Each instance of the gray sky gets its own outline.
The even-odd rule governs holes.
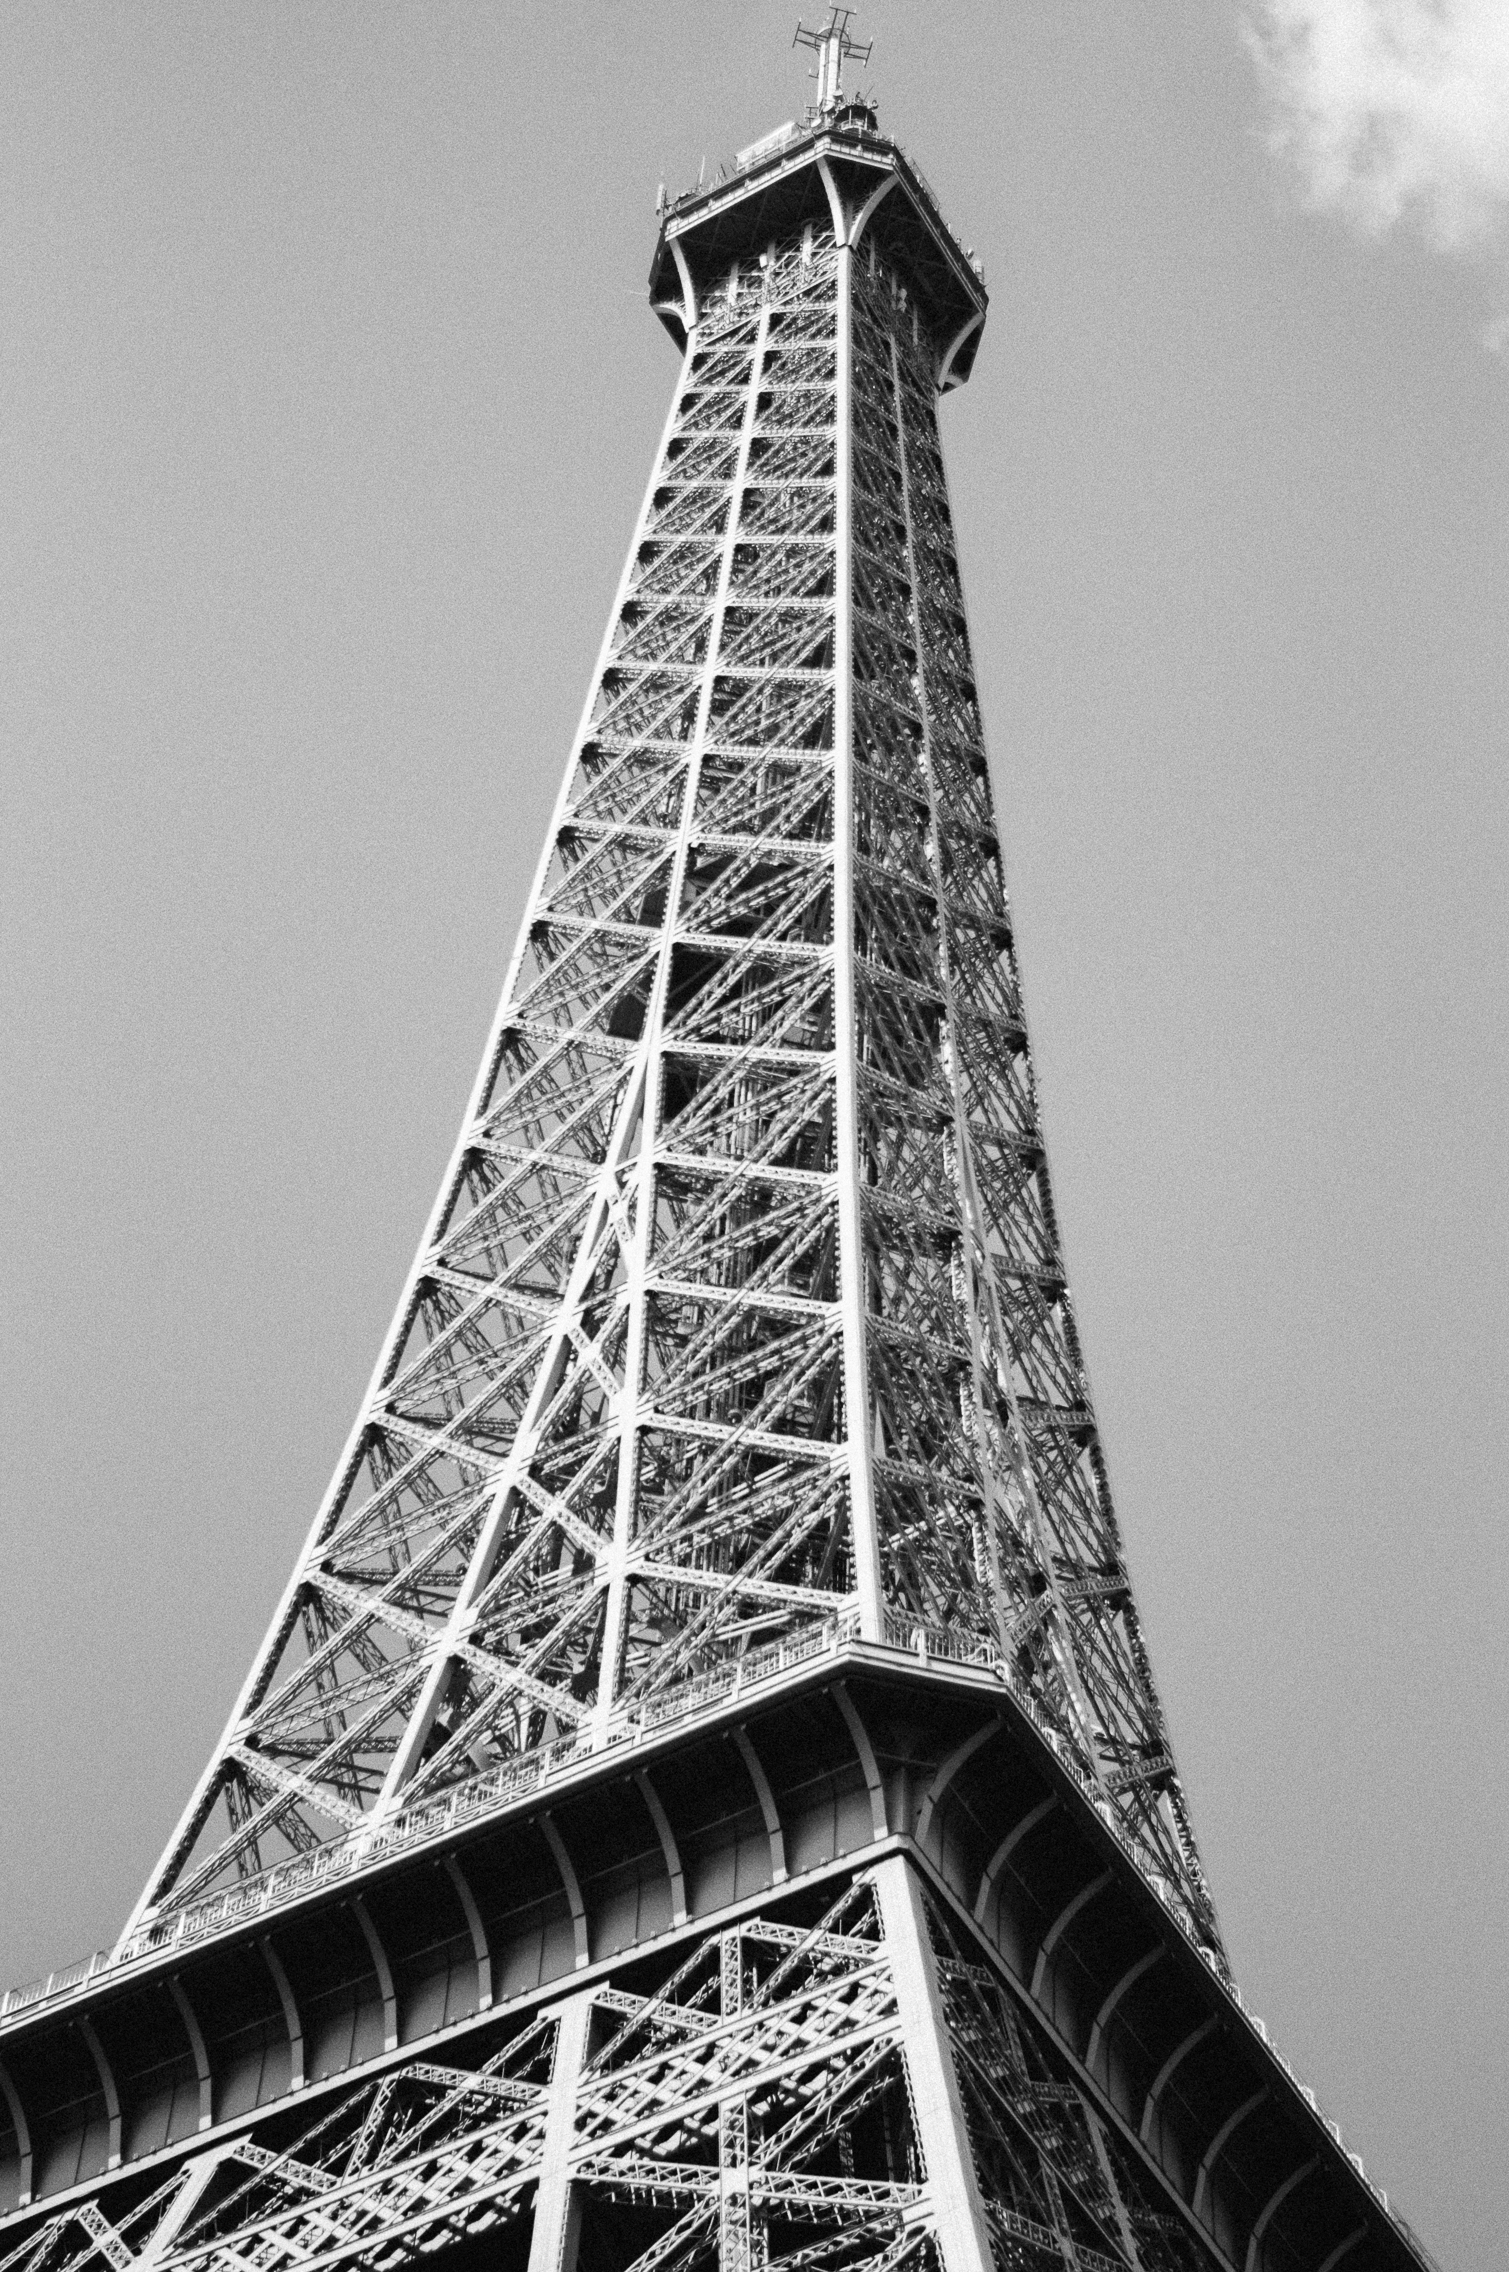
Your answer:
[[[1387,0],[1330,0],[1253,0],[1255,50],[1234,0],[873,0],[873,88],[988,273],[994,305],[974,377],[944,424],[1069,1261],[1132,1565],[1210,1873],[1246,1998],[1447,2267],[1505,2261],[1505,1836],[1506,910],[1509,563],[1509,14],[1498,0]],[[644,295],[655,193],[791,115],[806,96],[787,2],[607,4],[58,1],[5,10],[0,102],[0,788],[3,799],[3,1539],[0,1615],[0,1979],[24,1980],[113,1936],[203,1762],[339,1450],[462,1110],[675,372]]]

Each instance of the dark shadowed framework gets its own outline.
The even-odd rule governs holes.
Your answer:
[[[1233,1991],[1135,1614],[1066,1286],[1038,1117],[938,435],[937,398],[967,377],[985,315],[985,288],[907,156],[840,97],[664,216],[650,297],[684,354],[680,379],[472,1106],[349,1447],[231,1723],[118,1948],[5,2004],[0,2033],[5,2272],[354,2262],[384,2268],[424,2254],[546,2272],[934,2267],[940,2272],[1400,2267],[1423,2259]]]

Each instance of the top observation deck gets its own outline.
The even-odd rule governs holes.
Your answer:
[[[813,232],[832,236],[840,246],[875,254],[904,285],[935,352],[940,392],[963,383],[970,373],[989,303],[980,266],[952,234],[925,179],[897,142],[880,132],[873,107],[855,99],[803,124],[792,122],[740,152],[729,173],[666,204],[650,275],[650,302],[680,348],[711,296],[725,292],[746,264],[757,264],[771,246]]]

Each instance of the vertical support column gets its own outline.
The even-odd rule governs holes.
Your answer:
[[[628,1321],[619,1404],[620,1443],[614,1527],[606,1558],[607,1588],[597,1706],[593,1726],[594,1747],[602,1748],[618,1696],[629,1618],[631,1583],[628,1572],[636,1507],[640,1405],[648,1328],[646,1283],[652,1254],[656,1161],[662,1089],[663,1032],[673,953],[684,893],[743,494],[757,412],[769,321],[768,306],[758,320],[714,596],[709,609],[707,642],[683,788],[681,816],[668,884],[658,960],[644,1020],[644,1106],[635,1176],[634,1233],[623,1254],[628,1282]],[[730,276],[729,302],[738,300],[738,264]]]
[[[837,250],[836,308],[834,724],[834,1000],[838,1211],[844,1395],[850,1482],[850,1519],[862,1638],[882,1639],[882,1589],[874,1491],[865,1336],[865,1273],[860,1188],[861,1159],[858,1092],[858,1025],[855,966],[855,816],[853,746],[853,488],[852,251],[842,199],[825,160],[819,163],[832,211]]]
[[[364,1900],[358,1895],[353,1897],[350,1905],[366,1942],[371,1956],[382,2002],[385,2052],[396,2049],[398,2042],[398,2017],[394,1979],[387,1955]]]
[[[202,2133],[213,2127],[213,2078],[204,2037],[196,2015],[179,1976],[175,1973],[169,1977],[169,1990],[184,2026],[195,2064],[199,2093],[198,2131]]]
[[[259,1943],[277,1992],[284,2017],[290,2056],[289,2092],[298,2092],[305,2087],[304,2042],[300,2015],[288,1976],[269,1936],[262,1936]]]
[[[1048,1638],[1063,1681],[1068,1709],[1077,1722],[1084,1760],[1103,1783],[1105,1775],[1093,1711],[1074,1653],[1073,1633],[1007,1358],[1011,1345],[990,1257],[987,1215],[981,1203],[974,1165],[948,922],[940,921],[939,973],[945,1002],[949,1075],[954,1107],[954,1151],[971,1351],[974,1423],[984,1502],[991,1516],[975,1547],[989,1583],[997,1643],[1009,1658],[1013,1617],[1023,1605],[1008,1603],[1000,1558],[999,1532],[1017,1527],[1004,1492],[998,1457],[1003,1452],[1026,1516],[1037,1562],[1053,1604]],[[899,347],[892,334],[890,378],[900,457],[901,488],[913,630],[919,659],[918,691],[930,817],[930,861],[938,889],[940,916],[946,908],[945,821],[940,802],[935,755],[929,646],[923,614],[923,585],[916,538],[906,404]],[[993,1422],[983,1383],[988,1369],[1011,1414],[1011,1426],[1004,1431]],[[983,1330],[982,1307],[989,1313],[989,1348]]]
[[[756,2256],[753,2211],[750,2196],[750,2125],[748,2096],[742,2092],[719,2103],[719,2272],[750,2272]],[[720,1936],[721,2013],[725,2022],[743,2010],[743,1966],[741,1934],[736,1927]]]
[[[587,2057],[593,2000],[589,1990],[559,2006],[539,2185],[536,2197],[527,2272],[574,2272],[580,2224],[580,2203],[569,2173],[580,2077]]]
[[[445,1856],[444,1867],[463,1910],[472,1942],[477,1969],[477,2010],[481,2012],[491,2008],[493,1997],[491,1958],[485,1927],[472,1890],[456,1853]]]
[[[740,1724],[733,1731],[734,1740],[744,1761],[760,1805],[769,1843],[772,1886],[786,1882],[787,1874],[783,1830],[770,1782],[745,1725]]]
[[[935,1956],[929,1939],[920,1885],[903,1855],[880,1862],[873,1872],[895,1989],[912,2102],[944,2272],[994,2272],[989,2232],[948,2038]]]
[[[976,1573],[988,1579],[996,1638],[1004,1657],[1010,1656],[1010,1614],[1000,1561],[999,1534],[1006,1516],[1000,1507],[1001,1479],[997,1476],[988,1404],[984,1389],[985,1368],[977,1280],[989,1248],[978,1209],[971,1211],[973,1196],[963,1068],[958,1051],[958,1020],[952,985],[952,952],[946,909],[942,824],[935,763],[923,599],[913,511],[907,425],[898,347],[893,335],[890,346],[891,398],[895,417],[912,625],[919,665],[916,682],[923,736],[923,755],[930,816],[929,862],[939,894],[939,977],[944,998],[946,1026],[945,1059],[954,1110],[954,1168],[961,1218],[961,1243],[971,1355],[973,1422],[987,1518],[975,1540]]]
[[[99,2079],[106,2108],[108,2129],[107,2169],[113,2171],[120,2166],[122,2159],[122,2121],[120,2101],[112,2068],[91,2020],[85,2013],[77,2021],[78,2030],[92,2056]]]
[[[27,2208],[32,2201],[34,2165],[32,2142],[23,2104],[4,2065],[0,2063],[0,2091],[10,2115],[16,2139],[19,2167],[17,2209]]]

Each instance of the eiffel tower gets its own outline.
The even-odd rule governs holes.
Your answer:
[[[843,88],[850,10],[816,30],[817,103],[662,214],[650,300],[682,356],[670,411],[474,1096],[355,1428],[227,1730],[117,1946],[0,2005],[0,2272],[279,2272],[434,2261],[453,2272],[1375,2272],[1429,2261],[1235,1992],[1141,1634],[1074,1323],[1045,1159],[940,446],[938,399],[969,378],[987,295],[916,165]]]

